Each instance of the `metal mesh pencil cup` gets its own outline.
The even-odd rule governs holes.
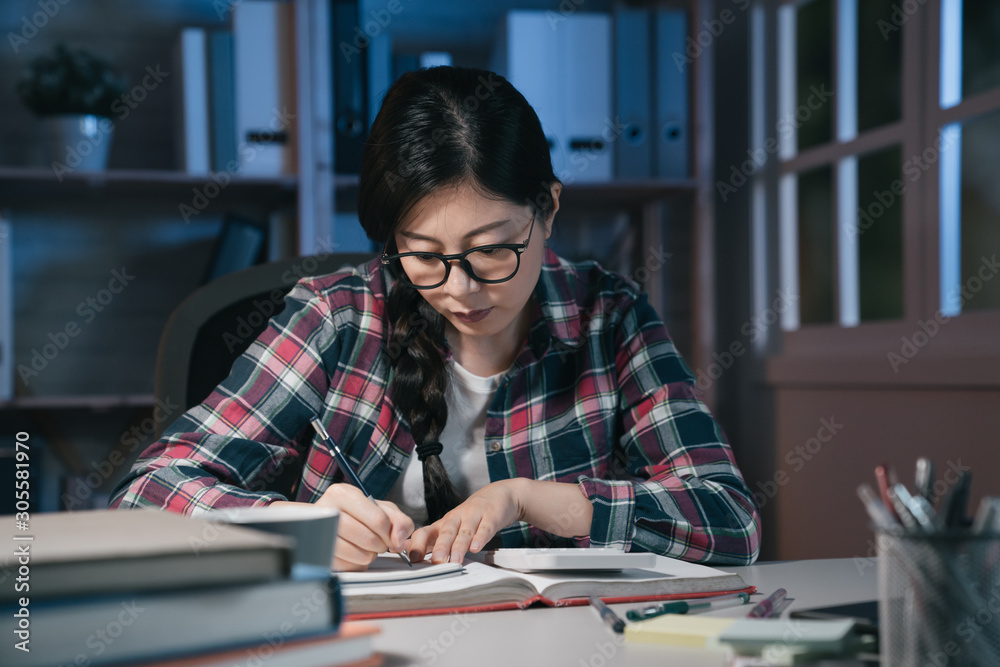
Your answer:
[[[972,534],[966,530],[929,535],[916,535],[890,531],[878,531],[880,640],[882,665],[913,667],[932,665],[939,667],[971,667],[1000,666],[1000,534]]]

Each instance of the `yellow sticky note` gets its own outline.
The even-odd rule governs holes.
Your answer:
[[[628,624],[625,629],[625,639],[629,641],[699,648],[719,648],[716,639],[731,625],[739,619],[701,616],[690,616],[674,614],[666,614],[650,619]]]

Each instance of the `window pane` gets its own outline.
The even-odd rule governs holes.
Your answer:
[[[860,319],[865,322],[903,317],[902,198],[904,183],[901,177],[901,150],[899,145],[860,157],[858,161],[858,231]]]
[[[828,142],[832,139],[833,109],[828,93],[834,91],[832,57],[832,37],[834,22],[832,0],[815,0],[798,7],[796,17],[796,122],[799,123],[797,149],[801,150]]]
[[[833,167],[827,166],[798,174],[798,212],[800,319],[801,324],[834,323],[834,300],[833,295],[834,275],[833,252]]]
[[[1000,189],[997,185],[1000,179],[1000,113],[994,113],[976,120],[965,123],[962,130],[961,165],[961,280],[964,311],[1000,308],[1000,279],[994,258],[1000,254]]]
[[[963,97],[968,97],[1000,86],[1000,4],[994,0],[964,0],[962,21],[963,37],[962,57],[963,61],[962,73]]]
[[[898,0],[863,0],[858,2],[858,131],[863,131],[899,120],[901,113],[901,31],[894,22],[893,12],[898,10]]]

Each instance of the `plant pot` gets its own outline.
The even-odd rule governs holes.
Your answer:
[[[59,174],[75,171],[100,171],[106,168],[108,154],[114,130],[114,124],[110,118],[93,115],[54,115],[41,118],[42,131],[50,165]]]

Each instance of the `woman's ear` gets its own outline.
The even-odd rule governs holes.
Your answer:
[[[561,193],[562,184],[558,181],[551,184],[550,188],[550,192],[552,203],[552,209],[549,217],[544,226],[546,239],[550,238],[554,225],[555,215],[559,208],[559,197]]]

